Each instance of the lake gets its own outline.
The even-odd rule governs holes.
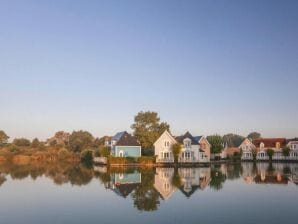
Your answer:
[[[54,164],[40,164],[22,165],[0,164],[0,212],[1,222],[6,224],[15,223],[46,224],[65,223],[126,223],[164,223],[168,224],[181,223],[297,223],[298,193],[298,164],[272,163],[252,163],[210,165],[210,167],[188,168],[147,168],[129,169],[98,167],[86,167],[80,164],[74,165],[60,163]]]

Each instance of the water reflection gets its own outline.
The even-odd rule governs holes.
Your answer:
[[[0,189],[8,180],[12,181],[17,179],[21,180],[28,177],[34,180],[40,177],[45,177],[50,179],[57,185],[69,184],[79,186],[87,185],[92,180],[98,181],[109,191],[114,192],[117,196],[131,200],[134,207],[140,211],[154,211],[158,209],[162,201],[170,200],[174,195],[179,194],[186,198],[190,198],[199,191],[204,191],[208,189],[215,191],[223,190],[226,182],[233,181],[239,181],[251,185],[287,185],[291,183],[298,185],[298,164],[272,163],[254,163],[246,162],[239,164],[220,164],[207,167],[160,168],[150,169],[134,168],[128,169],[101,167],[87,167],[81,164],[71,164],[59,163],[51,164],[39,163],[27,165],[22,165],[0,164]]]

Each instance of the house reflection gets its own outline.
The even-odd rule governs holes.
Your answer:
[[[110,189],[118,195],[125,198],[138,187],[141,183],[141,175],[138,171],[134,170],[134,171],[127,173],[126,172],[120,173],[114,173],[110,174],[110,180],[107,184],[106,182],[106,188]]]
[[[203,168],[179,168],[178,171],[181,181],[181,187],[179,188],[182,193],[187,197],[190,197],[197,189],[203,190],[208,186],[211,179],[211,168],[209,167],[205,167]]]
[[[156,168],[156,173],[154,177],[154,187],[159,193],[162,199],[166,200],[170,198],[172,195],[177,189],[172,182],[174,177],[174,172],[175,172],[174,168]]]

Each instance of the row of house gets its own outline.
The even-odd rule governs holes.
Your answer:
[[[252,160],[254,159],[254,155],[255,153],[256,160],[269,160],[269,157],[267,151],[268,149],[272,149],[274,152],[272,159],[277,161],[280,160],[298,160],[298,141],[294,140],[288,140],[284,138],[261,138],[253,140],[246,138],[241,144],[239,147],[239,151],[240,149],[242,153],[241,159],[244,160]],[[289,155],[287,156],[284,155],[283,150],[286,147],[290,148],[289,149]]]
[[[173,145],[177,144],[181,144],[181,151],[178,156],[178,163],[209,163],[211,157],[213,160],[214,155],[211,155],[211,146],[205,136],[193,136],[190,132],[186,132],[184,135],[174,136],[166,130],[156,141],[154,144],[154,153],[157,163],[168,163],[166,164],[174,163]],[[236,153],[241,153],[241,160],[270,160],[267,151],[268,149],[272,149],[274,153],[271,160],[298,160],[298,140],[288,140],[285,138],[260,138],[253,140],[246,138],[240,145],[239,147],[231,147],[225,146],[223,151],[217,155],[222,159],[224,159]],[[141,157],[141,146],[135,137],[125,131],[117,133],[114,137],[107,137],[105,141],[105,145],[111,147],[111,155],[117,157]],[[290,150],[288,157],[284,155],[283,150],[287,146]]]
[[[156,157],[156,163],[174,163],[173,144],[181,144],[181,151],[178,157],[178,163],[205,163],[210,162],[210,144],[204,136],[194,136],[187,132],[183,135],[179,136],[172,136],[169,131],[165,131],[156,141],[154,144],[154,153]],[[107,137],[105,140],[105,145],[111,147],[111,155],[117,157],[141,157],[141,146],[135,137],[125,131],[117,133],[114,137]]]

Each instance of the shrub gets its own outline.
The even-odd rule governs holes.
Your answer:
[[[282,149],[282,152],[284,156],[289,156],[290,152],[290,148],[288,147],[286,147]]]
[[[111,150],[111,148],[107,146],[103,147],[100,151],[100,155],[104,157],[106,157],[110,156]]]
[[[30,144],[31,144],[29,140],[24,138],[16,138],[15,140],[14,138],[13,144],[17,146],[30,146]]]
[[[154,164],[155,162],[155,157],[143,156],[141,158],[140,156],[137,160],[137,162],[141,164],[146,164],[144,165],[149,164]]]
[[[9,147],[9,151],[13,153],[15,153],[19,152],[19,148],[15,145],[12,145]]]
[[[94,153],[95,158],[96,157],[100,157],[101,156],[100,151],[99,149],[96,149]]]
[[[33,140],[31,144],[32,149],[33,148],[37,148],[38,147],[40,143],[38,139],[36,138],[34,139]]]
[[[182,148],[180,144],[178,143],[177,143],[172,146],[172,150],[176,164],[178,161],[178,157],[180,153]]]
[[[268,157],[269,155],[269,160],[272,160],[272,158],[274,154],[274,150],[272,149],[268,149],[267,152]]]
[[[87,150],[84,150],[81,152],[80,157],[82,162],[87,163],[89,164],[93,162],[93,151],[89,149],[85,149]]]
[[[59,150],[58,153],[58,159],[61,160],[65,160],[70,157],[71,154],[67,149],[63,148]]]
[[[109,163],[114,164],[129,164],[134,163],[136,162],[135,158],[131,157],[110,157],[109,159]]]

